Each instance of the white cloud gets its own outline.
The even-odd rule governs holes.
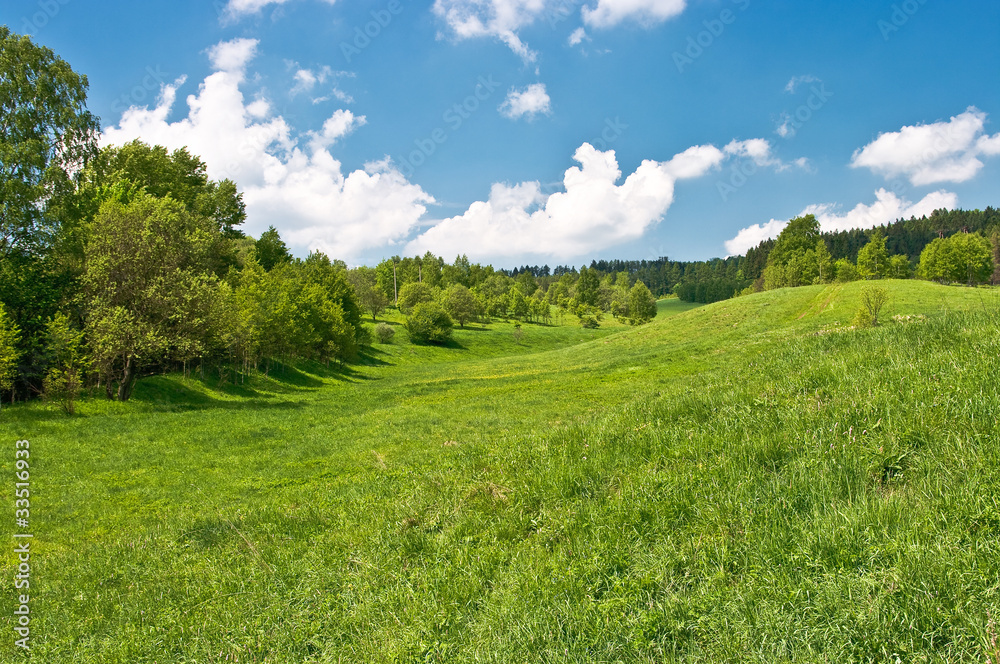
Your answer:
[[[835,232],[856,229],[866,229],[894,222],[899,219],[928,216],[936,209],[955,209],[958,205],[957,195],[943,190],[930,193],[920,201],[914,204],[885,189],[875,191],[876,201],[870,205],[861,203],[845,213],[839,213],[836,204],[818,204],[809,206],[796,216],[815,215],[823,232]],[[764,224],[757,224],[741,229],[735,237],[724,244],[729,255],[742,255],[765,240],[777,237],[787,224],[786,220],[773,219]]]
[[[785,91],[791,94],[794,94],[799,85],[810,83],[818,83],[822,80],[812,75],[804,75],[802,76],[798,76],[792,77],[785,87]]]
[[[249,14],[256,14],[269,5],[283,5],[290,0],[229,0],[224,11],[224,17],[233,20]],[[323,0],[329,4],[334,4],[337,0]]]
[[[282,116],[270,116],[270,103],[262,98],[247,104],[239,87],[245,82],[245,68],[257,44],[251,40],[237,40],[216,45],[209,53],[215,71],[202,82],[197,93],[187,97],[188,115],[174,123],[167,120],[184,79],[163,87],[156,108],[133,107],[124,112],[118,124],[104,130],[102,144],[122,144],[137,138],[172,149],[187,147],[206,162],[209,176],[214,179],[232,178],[243,192],[248,214],[246,232],[256,234],[274,224],[294,249],[317,249],[339,258],[353,258],[366,250],[402,240],[411,233],[433,199],[418,186],[410,183],[386,161],[367,164],[364,169],[344,174],[341,164],[327,150],[331,144],[365,122],[345,109],[334,112],[319,132],[306,132],[305,148]]]
[[[541,83],[535,83],[520,91],[512,88],[499,108],[500,113],[507,118],[515,120],[524,117],[531,119],[540,114],[551,114],[551,100],[546,90],[546,86]]]
[[[620,184],[616,184],[622,175],[613,151],[601,152],[585,142],[572,157],[580,164],[565,171],[562,191],[545,196],[538,181],[514,185],[494,184],[488,200],[473,203],[464,214],[442,220],[407,245],[406,253],[422,253],[429,250],[442,255],[466,253],[471,256],[496,258],[532,255],[566,259],[637,239],[663,218],[673,201],[675,181],[701,176],[720,165],[726,157],[722,151],[712,146],[695,146],[666,162],[646,160]]]
[[[312,92],[317,85],[323,84],[329,79],[333,80],[342,77],[353,77],[354,73],[342,71],[334,71],[328,66],[324,66],[316,70],[304,69],[297,69],[293,76],[294,84],[289,93],[293,98],[299,94]],[[313,104],[318,104],[327,101],[333,97],[344,103],[349,104],[354,102],[354,98],[335,86],[328,95],[311,99]],[[297,64],[289,61],[290,68],[296,68]]]
[[[625,21],[633,21],[643,25],[651,25],[665,21],[682,13],[686,7],[686,0],[598,0],[597,6],[593,8],[584,5],[582,12],[584,22],[589,26],[595,28],[609,28]]]
[[[575,46],[580,44],[585,40],[589,40],[589,38],[584,27],[579,27],[571,33],[568,39],[568,44],[571,46]]]
[[[727,155],[751,159],[759,167],[772,167],[779,172],[787,170],[793,165],[805,170],[809,169],[808,159],[802,158],[796,159],[791,165],[774,156],[772,152],[772,147],[766,139],[757,138],[744,141],[733,141],[724,147],[724,151]]]
[[[989,137],[984,131],[987,114],[970,106],[965,112],[948,120],[927,125],[905,126],[898,132],[884,133],[871,143],[856,151],[850,165],[855,168],[864,167],[888,177],[905,176],[917,187],[942,182],[965,182],[976,176],[984,165],[980,157],[1000,155],[1000,133]]]
[[[438,17],[446,22],[458,40],[482,37],[492,37],[500,40],[504,43],[526,63],[534,62],[538,55],[520,40],[517,31],[533,23],[546,9],[547,0],[435,0],[433,11]]]
[[[222,42],[208,49],[208,53],[211,65],[214,70],[242,75],[249,61],[255,57],[259,43],[256,39],[241,38],[226,42]]]
[[[773,219],[764,224],[757,224],[741,229],[734,238],[725,242],[726,250],[729,256],[744,255],[748,250],[757,246],[765,240],[777,237],[787,224],[787,221]]]

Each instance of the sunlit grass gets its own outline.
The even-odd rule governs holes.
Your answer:
[[[10,478],[14,439],[32,440],[33,658],[48,662],[758,661],[985,661],[989,618],[1000,612],[1000,396],[1000,308],[995,290],[940,287],[920,282],[885,282],[893,296],[876,330],[847,329],[859,303],[859,283],[770,292],[695,309],[674,300],[661,301],[657,321],[634,330],[610,323],[593,332],[574,325],[527,326],[519,343],[509,323],[456,332],[454,347],[412,346],[399,325],[396,338],[345,371],[307,364],[281,368],[236,387],[176,376],[141,381],[134,404],[85,401],[74,419],[40,403],[3,410],[0,429],[10,451],[2,461]],[[15,561],[6,554],[1,574],[11,579]],[[12,638],[0,643],[2,657],[13,657]],[[6,583],[5,605],[14,607],[14,591]],[[2,491],[12,507],[12,481]]]

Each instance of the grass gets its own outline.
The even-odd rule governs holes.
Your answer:
[[[72,419],[41,403],[4,409],[0,423],[5,477],[12,476],[13,440],[32,442],[32,656],[44,662],[672,662],[982,662],[991,651],[989,621],[1000,613],[1000,396],[1000,309],[996,291],[886,281],[892,295],[878,329],[848,329],[860,301],[860,283],[775,291],[689,310],[677,300],[660,301],[657,321],[644,327],[526,326],[518,344],[508,323],[456,332],[453,348],[414,347],[403,332],[344,373],[304,364],[227,389],[176,376],[143,380],[132,404],[86,401]],[[10,638],[0,643],[0,659],[16,661]],[[0,574],[12,579],[16,562],[7,554]],[[15,607],[14,590],[6,583],[4,605]],[[12,505],[13,481],[1,488]]]

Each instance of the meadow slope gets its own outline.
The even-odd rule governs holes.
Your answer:
[[[2,409],[3,476],[12,478],[15,439],[28,438],[32,449],[32,659],[48,662],[664,662],[949,662],[997,660],[989,621],[1000,612],[1000,302],[995,291],[884,281],[893,296],[877,329],[850,330],[862,283],[774,291],[693,309],[669,300],[654,323],[635,329],[526,326],[518,343],[507,325],[458,331],[452,348],[413,347],[402,337],[341,372],[304,364],[233,388],[178,376],[144,379],[130,404],[86,401],[72,419],[41,403]],[[0,660],[14,661],[13,637],[0,641]],[[0,571],[9,580],[17,564],[9,552]],[[15,607],[15,592],[7,582],[3,605]],[[0,493],[13,506],[13,480]]]

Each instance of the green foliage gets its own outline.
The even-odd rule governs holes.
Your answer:
[[[600,285],[600,280],[596,271],[583,268],[580,271],[578,280],[576,284],[574,296],[578,304],[587,306],[596,307],[598,304],[598,292]]]
[[[870,286],[864,286],[861,291],[861,305],[854,319],[853,324],[857,327],[861,328],[870,327],[875,327],[879,325],[879,315],[889,299],[889,293],[884,287]]]
[[[272,224],[260,237],[256,242],[255,246],[256,252],[256,258],[265,271],[269,272],[276,267],[282,264],[290,262],[292,257],[280,235]]]
[[[817,277],[814,281],[817,283],[823,284],[832,282],[836,276],[832,257],[830,253],[825,240],[821,238],[817,241],[815,250],[816,270]]]
[[[434,301],[435,297],[433,288],[427,284],[420,282],[412,282],[406,284],[400,289],[398,305],[399,309],[405,314],[409,315],[418,304],[430,302]]]
[[[72,327],[67,316],[59,312],[47,325],[47,349],[51,364],[43,384],[43,394],[45,398],[57,402],[65,413],[75,415],[75,407],[83,386],[84,375],[89,363],[85,353],[83,332]]]
[[[17,367],[21,354],[18,350],[21,332],[16,323],[11,320],[2,302],[0,302],[0,391],[7,391],[12,389],[14,379],[17,374]]]
[[[857,266],[847,258],[837,259],[834,265],[834,269],[836,276],[837,283],[845,283],[860,280],[860,275]]]
[[[376,322],[376,317],[385,311],[388,305],[388,299],[383,290],[378,283],[378,274],[376,269],[362,266],[348,271],[347,278],[354,290],[360,307],[371,314],[373,323]]]
[[[4,26],[0,26],[0,158],[0,199],[4,208],[0,218],[0,257],[18,250],[34,255],[49,247],[58,228],[57,220],[45,211],[47,204],[72,190],[72,173],[82,167],[95,154],[98,120],[86,109],[87,78],[74,72],[68,64],[47,48],[36,45],[29,37],[17,35]]]
[[[631,325],[640,325],[650,322],[657,314],[657,309],[656,300],[646,286],[641,281],[637,281],[629,292],[628,299],[628,310],[627,319]]]
[[[442,306],[451,318],[464,328],[465,324],[479,317],[479,304],[472,292],[462,284],[454,283],[444,293],[442,299]]]
[[[575,307],[574,312],[578,319],[581,326],[586,329],[596,329],[600,327],[600,322],[604,319],[600,309],[590,305],[580,304]]]
[[[375,328],[375,335],[378,342],[382,344],[390,344],[395,334],[395,329],[390,325],[384,322],[379,322]]]
[[[819,223],[813,214],[802,216],[789,221],[776,240],[774,247],[769,254],[767,262],[768,266],[775,265],[783,266],[789,263],[793,256],[815,250],[817,242],[820,238],[820,230]]]
[[[130,396],[136,379],[144,366],[171,359],[186,360],[199,356],[206,350],[205,342],[209,337],[217,290],[215,278],[211,271],[211,250],[219,230],[211,220],[189,212],[179,203],[170,199],[159,200],[142,193],[127,205],[112,201],[105,202],[92,223],[92,232],[85,250],[86,263],[83,278],[87,316],[87,331],[96,366],[106,381],[110,397],[112,381],[118,383],[117,398],[125,402]]]
[[[448,342],[452,336],[453,323],[450,317],[440,305],[432,301],[427,301],[416,304],[407,317],[405,326],[412,341],[416,343],[427,343],[442,344]]]
[[[858,272],[862,279],[881,279],[886,277],[889,269],[889,256],[886,246],[886,237],[880,229],[875,229],[871,233],[869,242],[859,250],[857,262]]]
[[[922,278],[943,283],[966,283],[970,286],[990,281],[994,271],[993,250],[988,240],[977,233],[959,233],[947,238],[934,240],[922,251],[918,272]]]
[[[897,254],[889,257],[889,265],[887,273],[887,277],[893,279],[910,279],[913,275],[913,271],[909,260],[906,256]]]

